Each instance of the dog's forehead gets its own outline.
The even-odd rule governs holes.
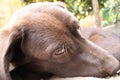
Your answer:
[[[38,13],[38,15],[35,14],[33,14],[34,15],[34,17],[29,17],[29,23],[28,24],[28,26],[33,28],[42,30],[42,31],[52,31],[52,32],[56,32],[56,31],[63,31],[64,32],[67,30],[66,26],[63,21],[61,21],[53,16],[51,16],[52,15],[46,14],[46,13]],[[40,15],[38,16],[38,15]]]
[[[62,6],[57,3],[34,3],[36,4],[32,4],[19,10],[15,13],[11,19],[8,24],[8,27],[12,26],[15,27],[13,26],[17,26],[21,25],[20,26],[24,25],[35,26],[44,26],[42,27],[47,26],[52,26],[56,27],[59,26],[59,28],[63,26],[67,26],[66,25],[64,20],[63,22],[64,18],[61,22],[60,18],[62,17],[63,19],[63,17],[67,19],[69,17],[66,17],[66,13],[64,11],[62,7],[59,6]],[[57,14],[57,18],[56,16]]]
[[[52,15],[53,13],[53,15],[58,14],[60,16],[58,13],[62,14],[61,15],[61,17],[64,13],[64,9],[65,11],[66,12],[66,10],[67,10],[63,4],[59,3],[55,3],[47,2],[49,3],[45,2],[43,3],[33,3],[18,10],[14,13],[13,18],[16,17],[23,17],[20,15],[24,15],[24,14],[33,12],[34,13],[38,12],[43,13],[47,13]],[[67,14],[65,12],[65,15]]]

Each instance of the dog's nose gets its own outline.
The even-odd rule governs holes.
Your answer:
[[[106,65],[105,72],[107,72],[103,75],[107,76],[109,75],[110,76],[116,74],[120,67],[120,64],[118,60],[116,59],[109,60],[108,58],[109,61]],[[105,74],[106,74],[107,75],[105,75]]]

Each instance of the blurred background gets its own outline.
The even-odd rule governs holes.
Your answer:
[[[0,27],[1,27],[5,26],[14,12],[20,8],[31,3],[42,2],[48,1],[51,2],[61,1],[65,3],[69,11],[70,11],[79,19],[81,27],[105,27],[109,25],[116,24],[120,22],[120,0],[0,0]]]

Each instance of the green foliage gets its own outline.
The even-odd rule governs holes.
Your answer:
[[[102,9],[103,21],[102,22],[103,26],[106,26],[115,22],[117,20],[115,19],[120,19],[120,13],[119,15],[120,9],[120,0],[109,0],[104,4],[105,6],[106,7]],[[117,15],[118,15],[118,16],[117,17]]]
[[[74,15],[77,16],[78,19],[84,18],[90,14],[93,14],[93,10],[91,0],[64,0],[67,5],[68,9],[72,12],[73,12]],[[98,0],[100,7],[101,8],[105,7],[104,6],[104,2],[107,0]]]

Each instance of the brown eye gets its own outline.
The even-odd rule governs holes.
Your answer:
[[[56,55],[60,55],[65,53],[65,46],[63,44],[63,46],[58,48],[55,52],[54,54]]]
[[[59,44],[52,54],[51,57],[51,61],[55,63],[64,63],[70,61],[71,58],[68,53],[67,46],[64,44]]]

